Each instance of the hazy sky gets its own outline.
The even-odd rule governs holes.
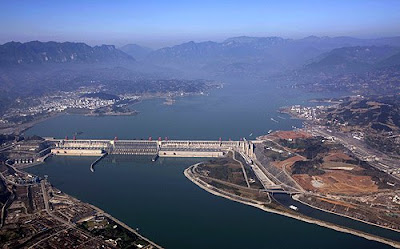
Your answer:
[[[62,41],[82,41],[91,44],[110,44],[123,45],[127,43],[136,43],[153,47],[176,44],[185,41],[222,40],[229,37],[242,35],[257,36],[280,36],[288,38],[297,38],[314,35],[369,37],[394,36],[400,35],[400,0],[326,0],[312,1],[292,0],[261,1],[209,0],[196,1],[162,0],[128,1],[108,0],[79,1],[71,0],[62,1],[56,0],[44,1],[38,0],[30,1],[0,0],[0,44],[13,40],[18,41],[40,40],[45,41],[51,40]]]

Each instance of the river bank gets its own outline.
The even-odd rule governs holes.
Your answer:
[[[140,234],[134,229],[127,225],[121,221],[117,219],[111,215],[107,213],[101,209],[89,203],[86,203],[86,204],[101,214],[107,217],[124,228],[131,232],[137,236],[141,239],[144,240],[153,246],[159,249],[164,249],[164,248],[152,241],[148,239]],[[70,196],[68,197],[72,198],[77,199],[75,198]],[[81,201],[79,200],[78,200],[76,201]]]
[[[350,219],[354,220],[370,225],[385,229],[400,233],[400,231],[399,230],[388,227],[383,226],[378,224],[366,221],[361,219],[357,219],[357,218],[342,214],[333,212],[319,207],[313,205],[301,200],[298,195],[293,195],[292,197],[294,200],[299,202],[310,207],[311,208],[319,210],[325,212],[340,216]]]
[[[226,198],[227,199],[258,208],[264,211],[285,216],[305,222],[318,225],[324,227],[332,229],[336,231],[347,233],[361,237],[366,239],[375,241],[389,245],[396,248],[400,248],[400,243],[395,241],[376,236],[366,233],[348,228],[342,227],[334,224],[304,216],[305,215],[298,215],[283,211],[277,210],[267,207],[259,202],[252,200],[247,200],[221,190],[216,189],[215,187],[211,188],[209,184],[203,181],[198,177],[193,174],[193,169],[200,164],[196,164],[191,166],[184,171],[184,175],[191,181],[199,187],[208,192],[214,195]]]
[[[0,134],[9,135],[13,134],[18,135],[20,135],[27,130],[40,123],[51,119],[57,117],[64,115],[66,114],[64,113],[52,113],[48,115],[49,116],[39,118],[35,120],[26,123],[18,124],[20,125],[6,127],[0,128]]]
[[[134,116],[139,114],[139,112],[135,110],[128,112],[118,112],[96,113],[75,113],[66,111],[48,114],[46,117],[39,118],[35,120],[25,123],[20,124],[15,126],[0,128],[0,134],[11,135],[11,134],[20,135],[22,134],[29,129],[38,124],[57,117],[68,115],[79,115],[91,117],[97,117],[118,116]]]
[[[12,174],[8,171],[3,170],[0,175],[3,181],[8,183],[9,187],[21,189],[25,187],[30,189],[37,190],[38,185],[42,188],[40,193],[32,196],[32,202],[37,203],[43,202],[45,207],[35,206],[38,212],[34,213],[30,218],[31,213],[27,213],[22,219],[13,219],[16,213],[14,209],[7,210],[3,209],[8,205],[3,206],[1,217],[6,211],[10,217],[5,226],[4,231],[12,233],[13,226],[17,226],[26,231],[32,229],[28,223],[41,222],[46,219],[52,221],[47,224],[50,234],[38,241],[34,241],[35,237],[40,236],[40,233],[33,236],[21,244],[15,243],[21,246],[25,243],[31,243],[32,247],[54,236],[51,231],[59,229],[62,225],[73,229],[75,235],[81,235],[89,241],[95,240],[103,245],[112,242],[116,247],[118,240],[123,241],[120,243],[130,243],[131,247],[135,242],[135,245],[143,245],[150,249],[161,249],[163,248],[140,234],[135,230],[116,218],[97,207],[87,202],[84,202],[72,196],[61,191],[48,182],[47,176],[40,180],[26,184],[17,183],[3,173]],[[114,228],[115,235],[108,234],[107,229],[89,230],[86,222],[98,223],[97,219],[101,221],[101,217],[106,217],[111,221],[106,224]],[[31,173],[29,174],[25,171],[19,170],[12,166],[6,163],[5,166],[18,173],[19,177],[26,179],[36,177]],[[12,193],[16,195],[19,199],[23,199],[18,191]],[[123,237],[114,241],[113,236],[119,236]],[[57,242],[64,243],[62,237]],[[47,212],[41,212],[44,207]],[[4,216],[1,220],[3,226]],[[55,205],[54,203],[61,204],[63,205]],[[120,228],[117,231],[117,224]],[[31,233],[35,234],[36,230]],[[24,232],[21,237],[24,237]]]
[[[136,105],[143,102],[143,101],[155,99],[164,99],[164,105],[169,106],[175,104],[176,98],[180,98],[194,96],[201,96],[205,93],[185,93],[181,94],[161,93],[156,93],[154,94],[144,94],[138,99],[128,104],[129,107],[123,107],[123,111],[102,110],[106,107],[101,107],[95,110],[83,109],[68,109],[64,111],[60,112],[47,113],[46,115],[25,123],[5,126],[0,128],[0,134],[10,135],[11,134],[20,135],[29,129],[38,124],[57,117],[67,115],[80,115],[90,117],[112,117],[135,116],[141,113],[137,110],[129,110],[130,106]],[[96,110],[101,110],[97,113]]]

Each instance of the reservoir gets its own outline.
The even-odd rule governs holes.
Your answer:
[[[45,163],[26,170],[41,176],[48,175],[50,182],[61,190],[81,200],[95,205],[134,228],[138,228],[141,234],[166,248],[190,249],[239,248],[306,248],[310,249],[327,248],[391,248],[386,245],[271,213],[215,196],[199,188],[183,175],[184,169],[193,164],[206,159],[161,158],[155,162],[151,162],[151,157],[109,156],[97,164],[94,174],[89,169],[94,157],[50,157]],[[166,106],[161,99],[146,100],[132,107],[140,112],[137,116],[121,117],[88,117],[73,115],[60,116],[38,124],[25,133],[29,135],[51,136],[60,138],[82,132],[79,138],[128,138],[168,137],[172,139],[238,139],[242,137],[253,139],[259,135],[265,134],[270,130],[282,129],[287,130],[293,126],[300,127],[301,123],[277,112],[278,107],[295,104],[304,104],[307,99],[321,95],[303,93],[293,89],[276,88],[273,84],[249,83],[244,88],[242,84],[227,84],[224,88],[213,91],[208,95],[179,98],[173,106]]]
[[[309,94],[290,89],[282,89],[266,84],[249,83],[245,88],[240,84],[226,84],[223,89],[215,89],[208,95],[179,97],[172,106],[163,105],[164,99],[156,99],[146,100],[131,107],[141,113],[135,116],[121,116],[91,117],[76,115],[66,115],[57,117],[38,124],[26,132],[27,135],[53,136],[58,138],[71,137],[78,132],[83,132],[77,138],[93,138],[112,139],[116,136],[121,139],[147,139],[151,135],[155,140],[159,137],[173,139],[179,139],[218,140],[220,137],[225,140],[238,140],[243,137],[254,140],[256,136],[266,134],[270,130],[284,129],[285,130],[292,129],[292,126],[301,127],[301,121],[292,119],[287,115],[276,112],[280,107],[295,104],[306,104],[306,100],[319,95]]]

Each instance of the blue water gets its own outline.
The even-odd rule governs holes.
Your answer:
[[[151,161],[151,157],[140,157],[110,156],[96,166],[95,173],[90,172],[89,167],[94,157],[51,157],[46,164],[27,169],[30,172],[42,176],[47,174],[50,182],[62,190],[84,201],[94,204],[134,228],[139,228],[140,233],[166,248],[189,249],[238,248],[288,248],[327,249],[347,248],[352,249],[358,248],[362,249],[391,248],[385,245],[367,240],[351,235],[334,231],[329,229],[273,214],[245,205],[212,195],[198,187],[186,178],[183,174],[183,169],[203,159],[161,159],[155,163]]]
[[[184,177],[183,170],[202,159],[161,159],[155,163],[151,162],[149,157],[130,157],[115,156],[108,157],[97,165],[95,174],[90,172],[89,167],[94,158],[82,157],[51,157],[45,164],[28,169],[29,172],[39,175],[48,175],[51,182],[61,190],[82,200],[96,205],[134,228],[138,227],[143,235],[167,248],[193,249],[216,248],[304,248],[310,249],[327,248],[347,248],[351,249],[378,248],[391,248],[382,244],[270,213],[209,194],[195,185]],[[146,100],[132,107],[140,112],[137,116],[121,117],[87,117],[75,115],[67,115],[48,120],[33,127],[25,134],[58,137],[72,136],[76,132],[83,132],[79,138],[129,138],[168,137],[172,139],[238,139],[242,137],[253,138],[259,135],[266,134],[268,130],[288,130],[293,126],[300,127],[302,123],[277,112],[278,107],[296,104],[304,104],[310,98],[324,96],[315,94],[305,94],[296,90],[278,88],[274,85],[264,83],[243,82],[226,84],[224,88],[213,91],[207,96],[195,96],[179,98],[173,106],[163,105],[161,99]],[[281,120],[278,115],[287,118]],[[273,122],[272,117],[280,123]]]
[[[216,140],[220,137],[226,140],[230,138],[237,140],[243,137],[252,138],[248,136],[253,132],[253,137],[267,133],[271,129],[291,129],[293,125],[301,128],[301,121],[291,119],[286,115],[277,113],[279,107],[300,103],[305,103],[307,99],[313,95],[302,95],[297,91],[289,89],[281,89],[267,85],[250,84],[246,87],[228,84],[222,89],[214,90],[208,95],[178,98],[175,104],[171,106],[163,105],[164,100],[160,99],[146,100],[131,107],[141,112],[136,116],[100,117],[88,117],[77,115],[70,115],[60,116],[37,125],[26,132],[29,136],[35,134],[45,136],[52,136],[60,138],[67,136],[71,137],[75,133],[79,131],[84,132],[79,138],[106,138],[112,139],[116,136],[127,139],[140,138],[147,139],[150,135],[154,138],[165,137],[172,139],[212,139]],[[279,123],[273,122],[271,118],[276,119]],[[286,120],[277,117],[279,116],[287,118]]]

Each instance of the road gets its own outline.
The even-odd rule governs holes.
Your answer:
[[[297,182],[293,180],[293,179],[286,171],[286,174],[284,170],[274,166],[270,164],[270,159],[264,155],[262,146],[257,146],[255,152],[256,156],[253,161],[257,164],[261,165],[260,169],[262,170],[265,175],[269,176],[270,179],[273,179],[275,184],[280,186],[285,190],[288,192],[303,192],[305,191],[301,189],[303,188],[299,188]]]
[[[288,164],[289,163],[285,163],[282,165],[283,173],[294,182],[300,191],[301,192],[306,192],[297,182],[297,181],[293,179],[291,175],[288,173],[286,168]],[[296,152],[291,151],[285,147],[282,146],[276,142],[270,139],[265,139],[273,143],[280,148],[284,150],[290,154],[293,154],[302,158],[305,160],[306,159],[305,157],[301,155]]]
[[[248,187],[249,188],[250,188],[250,184],[248,180],[247,174],[246,173],[245,168],[242,162],[236,159],[235,155],[236,155],[235,151],[230,151],[233,153],[233,157],[232,157],[234,161],[238,162],[241,166],[245,180]]]
[[[74,228],[75,226],[74,224],[64,220],[57,216],[52,213],[49,206],[48,194],[46,188],[45,184],[46,180],[42,180],[41,183],[41,188],[44,202],[46,211],[51,217],[64,224],[71,228]]]
[[[268,177],[266,173],[263,172],[259,165],[260,164],[257,159],[256,157],[250,158],[242,153],[243,152],[238,151],[238,152],[245,160],[246,161],[253,161],[253,164],[250,165],[253,171],[258,179],[261,183],[265,189],[277,188],[280,186],[278,185],[277,185]]]
[[[16,144],[11,144],[0,148],[0,152],[2,152],[6,150],[8,150],[14,147],[15,145]]]
[[[312,127],[312,133],[318,135],[325,137],[334,137],[334,139],[344,145],[348,149],[354,153],[360,160],[368,161],[370,165],[382,171],[390,174],[398,180],[400,180],[400,176],[396,174],[391,174],[400,169],[399,168],[399,163],[398,159],[391,158],[385,154],[376,150],[367,147],[365,143],[359,140],[352,138],[350,134],[343,133],[334,131],[330,132],[327,131],[323,128]],[[380,160],[376,160],[377,157]]]
[[[49,204],[48,194],[46,188],[46,180],[42,180],[41,183],[41,188],[44,202],[46,211],[52,218],[67,226],[67,228],[61,231],[65,231],[69,229],[75,229],[89,238],[96,240],[102,243],[105,243],[101,239],[94,236],[88,233],[87,232],[77,228],[75,224],[65,220],[53,214],[50,209]],[[55,235],[54,233],[53,235],[49,236],[38,242],[38,243],[50,238],[51,237]],[[36,244],[32,246],[29,248],[33,248]]]

